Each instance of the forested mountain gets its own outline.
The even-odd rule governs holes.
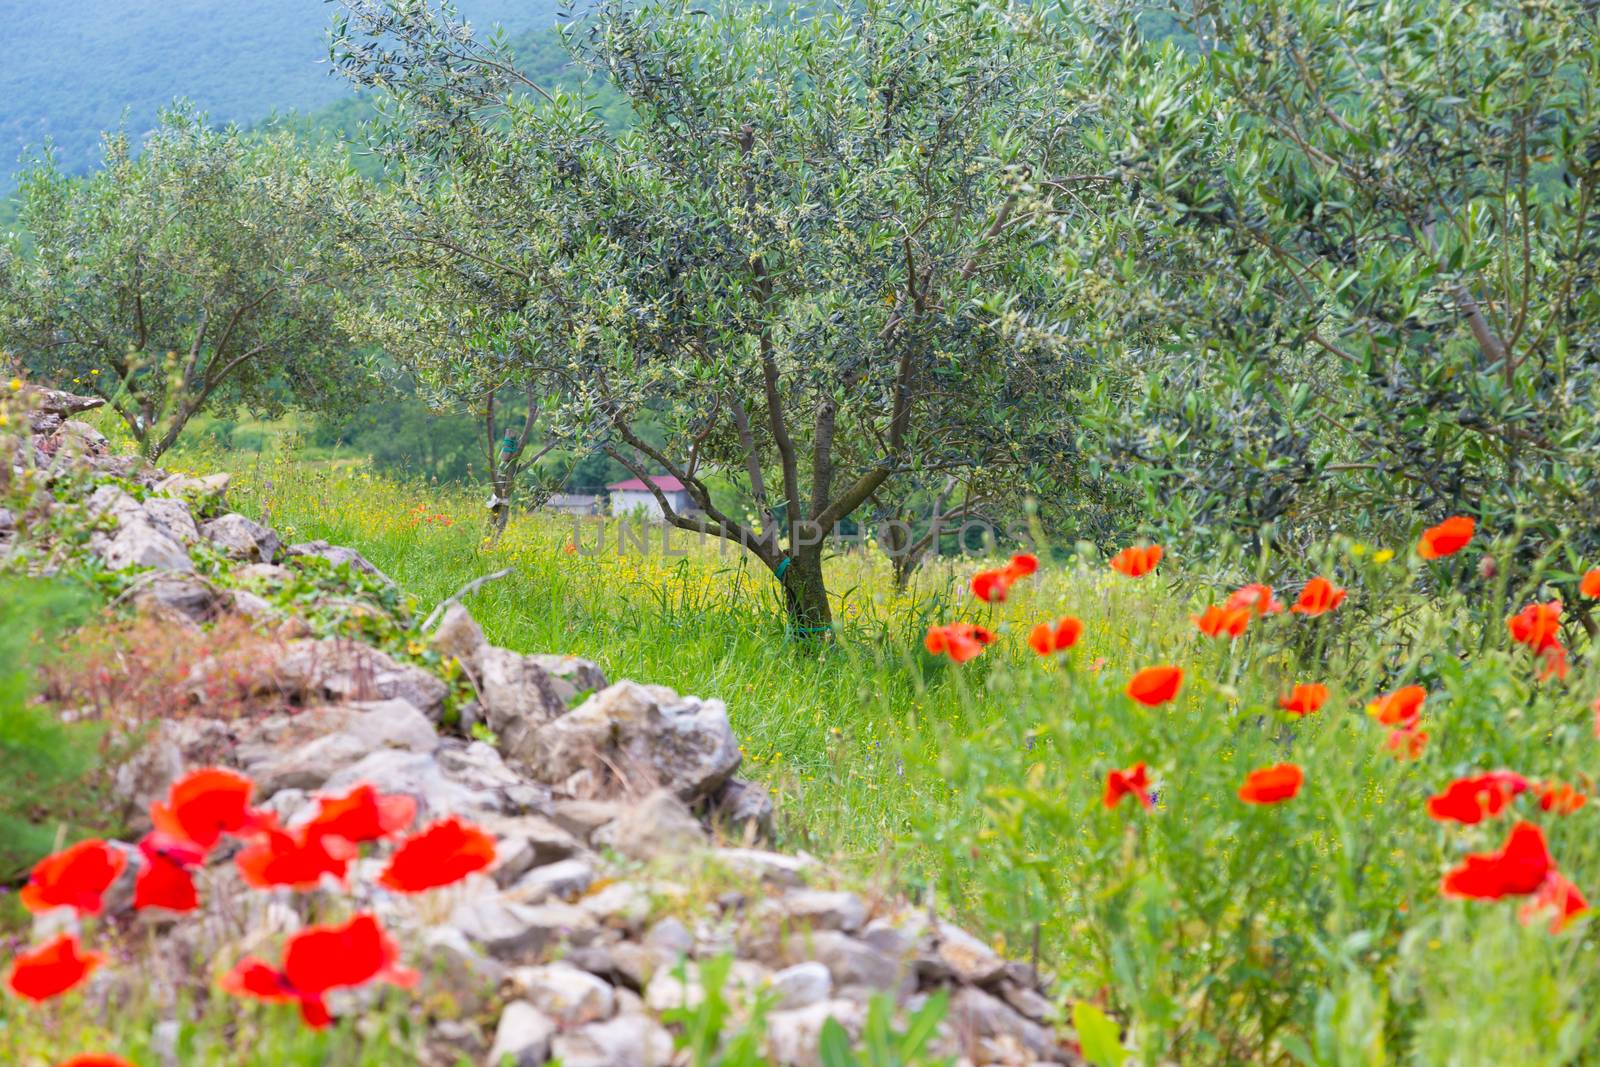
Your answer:
[[[5,27],[5,57],[0,63],[0,195],[12,189],[18,157],[52,140],[64,169],[80,171],[98,162],[100,134],[126,118],[131,132],[149,129],[159,109],[181,95],[193,101],[216,121],[255,122],[274,112],[316,110],[350,95],[348,85],[328,72],[323,35],[337,7],[326,0],[76,0],[70,3],[29,0],[0,0],[0,25]],[[457,0],[457,9],[478,26],[499,23],[514,33],[550,26],[554,21],[555,0]]]

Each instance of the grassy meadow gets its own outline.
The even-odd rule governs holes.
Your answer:
[[[1595,942],[1582,915],[1557,932],[1535,898],[1459,901],[1440,894],[1440,877],[1467,854],[1498,850],[1514,818],[1541,825],[1558,869],[1582,890],[1600,886],[1600,840],[1590,829],[1594,806],[1541,808],[1540,789],[1558,783],[1592,789],[1596,687],[1580,644],[1569,676],[1540,683],[1534,657],[1508,640],[1504,618],[1541,595],[1541,581],[1567,577],[1554,560],[1513,566],[1486,530],[1459,556],[1425,563],[1408,542],[1375,546],[1336,538],[1322,552],[1321,571],[1349,594],[1330,614],[1258,616],[1238,640],[1203,636],[1190,616],[1232,592],[1214,577],[1226,562],[1190,559],[1174,544],[1157,572],[1135,580],[1116,573],[1088,546],[1054,552],[1000,604],[981,604],[965,590],[972,573],[996,560],[941,559],[896,593],[886,560],[869,546],[828,561],[839,623],[835,641],[809,644],[786,636],[775,584],[758,564],[685,537],[619,553],[615,525],[597,553],[594,530],[555,516],[519,515],[498,543],[484,543],[483,505],[472,493],[392,482],[328,457],[301,463],[291,448],[248,456],[189,453],[171,465],[234,470],[233,504],[296,539],[322,538],[357,548],[414,596],[421,615],[474,577],[512,567],[465,601],[493,641],[518,650],[569,653],[598,660],[611,674],[725,699],[750,772],[777,794],[784,844],[804,847],[869,879],[924,891],[984,929],[1008,952],[1039,960],[1060,980],[1063,1000],[1091,1000],[1126,1021],[1125,1042],[1139,1063],[1588,1063],[1597,1021]],[[1497,817],[1466,826],[1429,818],[1425,803],[1457,777],[1505,767],[1535,782]],[[965,665],[928,654],[921,643],[929,625],[964,619],[992,628],[998,640]],[[1304,769],[1304,788],[1282,804],[1246,805],[1237,794],[1247,772],[1288,761]],[[1376,696],[1411,683],[1428,691],[1416,730],[1399,739],[1364,710]],[[1183,667],[1183,686],[1174,702],[1144,708],[1123,693],[1133,672],[1156,663]],[[1108,770],[1147,763],[1154,806],[1102,804]],[[1076,615],[1085,633],[1071,650],[1041,659],[1025,641],[1037,621]],[[1300,718],[1278,709],[1279,696],[1308,681],[1330,689],[1322,710]],[[1283,576],[1292,591],[1309,575]]]

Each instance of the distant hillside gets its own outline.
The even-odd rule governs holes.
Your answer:
[[[349,95],[348,86],[328,72],[323,36],[336,7],[324,0],[19,0],[0,0],[0,26],[4,27],[3,57],[0,61],[0,196],[12,189],[18,156],[53,139],[63,167],[78,172],[98,162],[100,132],[117,127],[125,115],[132,132],[147,130],[159,109],[181,95],[194,101],[216,121],[253,122],[275,112],[316,110]],[[556,0],[456,0],[457,9],[481,28],[498,22],[514,33],[552,25]]]

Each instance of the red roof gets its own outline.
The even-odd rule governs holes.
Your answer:
[[[664,492],[683,492],[685,488],[681,481],[675,477],[667,475],[652,475],[649,482]],[[637,478],[606,485],[607,490],[620,491],[635,491],[646,492],[650,491],[644,480]]]

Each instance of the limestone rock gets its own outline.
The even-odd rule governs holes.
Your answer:
[[[496,860],[490,873],[502,888],[511,885],[531,870],[546,865],[556,864],[581,852],[582,846],[573,836],[559,826],[540,815],[529,814],[509,817],[496,817],[480,821],[480,826],[497,837]]]
[[[143,516],[150,522],[180,544],[187,546],[199,541],[199,532],[188,505],[181,500],[163,497],[149,497],[142,505]]]
[[[951,923],[941,922],[935,927],[933,951],[918,960],[918,970],[936,975],[942,970],[964,984],[985,985],[998,978],[1005,968],[1005,961],[980,940]]]
[[[508,1061],[516,1067],[536,1067],[546,1062],[549,1057],[551,1039],[556,1035],[556,1024],[532,1004],[521,1000],[508,1003],[499,1018],[494,1043],[486,1061],[487,1067],[500,1067]]]
[[[420,711],[402,699],[377,702],[319,706],[296,713],[273,716],[254,724],[238,746],[237,757],[243,770],[254,779],[264,796],[286,788],[317,790],[339,772],[378,751],[389,749],[425,754],[438,750],[440,741],[432,725]]]
[[[162,575],[135,587],[129,599],[139,610],[159,617],[201,623],[215,619],[221,605],[221,599],[209,582],[189,574],[171,573]]]
[[[865,903],[856,894],[840,891],[797,889],[763,903],[756,911],[756,916],[767,922],[784,924],[788,926],[851,932],[859,930],[865,922],[867,911]]]
[[[485,644],[485,639],[482,629],[466,608],[458,603],[449,606],[428,639],[429,645],[444,657],[454,657],[470,670],[476,670],[478,653]]]
[[[820,1067],[819,1049],[821,1030],[829,1018],[835,1019],[854,1037],[859,1035],[864,1021],[864,1009],[852,1001],[835,998],[792,1010],[771,1012],[767,1018],[767,1052],[777,1063],[791,1067]]]
[[[323,792],[340,795],[365,781],[384,793],[404,793],[416,797],[419,803],[419,822],[430,821],[452,814],[475,820],[486,814],[509,814],[509,804],[501,794],[493,791],[471,788],[448,777],[435,756],[396,749],[381,749],[333,774],[323,785]]]
[[[773,993],[777,999],[776,1006],[777,1010],[792,1010],[811,1006],[830,998],[833,988],[832,977],[826,965],[809,960],[778,971],[772,978]]]
[[[211,542],[230,558],[253,562],[271,563],[279,551],[280,540],[274,531],[237,513],[228,513],[199,526],[199,534]]]
[[[774,806],[770,791],[760,784],[731,777],[721,789],[710,798],[707,809],[708,818],[730,836],[751,843],[772,837]]]
[[[581,859],[573,858],[542,866],[534,867],[515,883],[506,895],[521,902],[536,903],[552,898],[570,899],[584,892],[595,881],[596,875],[590,864]]]
[[[537,730],[530,761],[532,771],[546,782],[559,783],[587,771],[608,780],[620,774],[619,787],[631,786],[634,792],[657,786],[671,789],[684,801],[693,801],[720,788],[739,765],[741,755],[721,701],[681,697],[662,687],[646,687],[625,680],[596,693],[581,705]]]
[[[658,970],[650,980],[644,994],[645,1006],[656,1013],[680,1009],[695,1009],[705,1000],[701,964],[691,960],[683,960],[676,964]],[[752,1000],[764,988],[770,984],[772,974],[764,967],[749,960],[733,959],[730,964],[723,990],[724,997],[735,1003]]]
[[[156,483],[155,490],[160,495],[187,501],[195,510],[204,515],[219,513],[225,505],[225,495],[232,476],[226,473],[218,473],[201,477],[193,477],[185,475],[171,475]]]
[[[579,944],[591,941],[598,929],[594,919],[582,909],[559,903],[523,905],[495,897],[478,897],[466,900],[451,913],[448,923],[497,958],[512,960],[536,958],[563,941]]]
[[[594,836],[596,844],[603,844],[632,859],[645,860],[694,852],[704,847],[707,842],[705,830],[679,798],[669,790],[660,789],[626,812]]]
[[[673,1044],[670,1034],[647,1015],[630,1013],[603,1022],[590,1024],[557,1036],[552,1043],[552,1055],[565,1067],[665,1067],[672,1062]]]
[[[1073,1062],[1070,1057],[1047,1028],[1029,1020],[998,999],[978,989],[963,986],[952,995],[947,1019],[951,1028],[971,1042],[975,1039],[988,1038],[1009,1039],[1019,1044],[1035,1057],[1052,1062]]]
[[[477,686],[485,720],[499,739],[501,750],[513,761],[524,762],[539,758],[540,751],[535,740],[538,729],[567,711],[567,700],[576,693],[569,683],[562,682],[544,670],[531,658],[490,645],[481,645],[476,654]]]
[[[712,859],[735,874],[758,879],[771,885],[794,886],[802,884],[808,875],[817,870],[819,865],[815,859],[802,852],[793,855],[748,848],[719,848],[712,851]]]
[[[441,716],[448,689],[443,681],[421,668],[399,663],[374,647],[345,639],[305,639],[290,641],[272,656],[263,657],[258,649],[248,655],[226,654],[198,663],[190,672],[191,689],[199,693],[212,675],[227,676],[231,686],[250,696],[277,695],[287,702],[311,704],[402,699],[436,722]]]
[[[463,932],[447,925],[429,929],[424,937],[417,966],[427,975],[433,986],[447,990],[459,1009],[466,1013],[478,1013],[488,1003],[505,977],[506,969],[498,962],[476,951]]]
[[[515,968],[510,975],[510,983],[520,997],[533,1005],[564,1029],[609,1018],[614,1012],[616,1004],[611,985],[594,975],[563,961],[543,966]]]
[[[894,990],[907,982],[911,973],[902,963],[880,952],[864,942],[833,929],[792,934],[784,944],[784,957],[790,964],[810,960],[820,963],[828,969],[836,988],[843,990],[850,987],[875,992]]]
[[[574,656],[554,654],[534,654],[526,657],[548,674],[572,687],[574,695],[589,692],[596,692],[607,687],[608,681],[602,669],[592,661]]]
[[[593,833],[622,815],[627,806],[620,801],[602,801],[582,799],[565,799],[555,801],[552,807],[551,816],[556,823],[579,839],[588,841]]]
[[[396,584],[390,578],[356,551],[347,547],[333,546],[323,539],[289,545],[286,551],[288,557],[314,557],[326,560],[336,567],[349,566],[353,571],[378,578],[390,585]]]

